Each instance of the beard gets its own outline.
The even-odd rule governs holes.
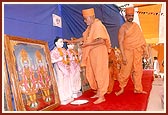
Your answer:
[[[133,18],[130,18],[126,21],[131,22],[133,21]]]

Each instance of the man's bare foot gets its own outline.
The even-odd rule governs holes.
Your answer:
[[[113,91],[108,91],[107,94],[109,94]]]
[[[92,91],[95,93],[97,93],[97,90]]]
[[[105,98],[104,97],[100,97],[95,101],[92,103],[97,104],[104,102],[105,100]]]
[[[124,92],[124,89],[120,89],[120,91],[116,92],[115,91],[116,96],[118,96]]]
[[[134,93],[138,93],[147,94],[147,92],[145,91],[140,91],[134,90]]]
[[[99,96],[97,94],[91,97],[89,98],[98,98]]]

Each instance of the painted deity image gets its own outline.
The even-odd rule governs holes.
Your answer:
[[[23,68],[19,69],[19,74],[21,75],[20,86],[22,93],[26,95],[27,105],[28,105],[33,108],[36,107],[37,107],[38,103],[37,102],[36,92],[37,93],[39,88],[38,85],[38,80],[39,79],[35,78],[34,73],[34,69],[31,67],[30,62],[28,55],[29,54],[25,51],[27,50],[22,49],[20,52],[21,60],[22,67]]]
[[[4,107],[5,111],[11,110],[10,111],[47,111],[59,106],[60,104],[60,100],[58,92],[57,85],[49,53],[50,53],[49,50],[47,42],[36,40],[29,38],[24,38],[16,36],[5,35],[5,50],[4,55],[5,60],[4,64],[5,70],[4,68],[5,73],[4,86],[4,100],[2,101],[6,102],[2,105],[6,106]]]
[[[50,92],[49,90],[51,86],[51,80],[49,75],[48,74],[47,69],[42,61],[42,55],[38,50],[35,52],[37,61],[38,66],[37,64],[37,69],[38,81],[39,89],[41,89],[42,93],[43,100],[45,100],[47,102],[51,101]]]
[[[42,105],[39,105],[43,103],[43,106],[47,105],[54,101],[51,95],[52,86],[51,79],[50,75],[49,75],[47,66],[44,60],[44,58],[41,52],[37,49],[33,50],[33,52],[30,57],[25,49],[21,49],[19,54],[20,58],[20,65],[18,65],[20,84],[21,93],[23,94],[22,96],[24,97],[26,101],[24,101],[25,104],[30,110],[33,109],[37,110]],[[52,92],[53,94],[53,91]]]

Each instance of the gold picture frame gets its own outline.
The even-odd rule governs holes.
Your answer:
[[[53,109],[59,106],[60,105],[60,101],[55,77],[53,67],[51,62],[50,53],[47,42],[39,40],[34,40],[29,38],[25,38],[16,36],[6,35],[5,33],[4,38],[5,45],[4,43],[5,66],[6,66],[5,71],[5,81],[4,87],[8,87],[9,88],[4,88],[5,92],[8,92],[4,97],[6,98],[8,110],[13,111],[44,111],[42,110],[48,111]],[[7,78],[8,80],[10,82],[7,82]],[[11,95],[9,96],[9,91]],[[13,97],[13,99],[9,98]]]

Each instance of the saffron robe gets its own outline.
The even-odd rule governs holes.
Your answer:
[[[143,50],[142,46],[146,45],[146,42],[142,32],[138,25],[134,21],[132,25],[130,28],[127,28],[127,27],[126,23],[122,25],[119,31],[119,33],[122,33],[125,32],[123,44],[124,53],[126,57],[127,61],[127,63],[126,65],[122,64],[121,67],[121,69],[118,78],[120,85],[121,88],[123,88],[127,85],[129,78],[130,74],[132,75],[132,79],[134,84],[134,90],[137,91],[143,91],[142,83],[141,81],[143,72],[142,61]],[[120,34],[119,34],[119,38],[120,38]],[[126,31],[124,30],[129,29]]]
[[[86,77],[88,81],[91,88],[98,91],[99,95],[99,96],[103,96],[107,91],[108,86],[109,82],[109,78],[108,61],[108,51],[111,47],[110,38],[107,31],[105,27],[101,22],[100,20],[96,19],[95,19],[92,25],[88,26],[84,33],[83,32],[84,44],[91,43],[97,39],[97,38],[101,38],[105,40],[106,42],[106,44],[101,44],[97,45],[89,46],[82,48],[82,62],[81,62],[85,67],[86,65]]]
[[[118,79],[118,75],[120,70],[120,68],[118,68],[118,64],[120,64],[119,60],[117,60],[117,57],[113,48],[112,48],[110,53],[108,54],[109,56],[109,80],[108,93],[111,93],[113,91],[114,81]]]

